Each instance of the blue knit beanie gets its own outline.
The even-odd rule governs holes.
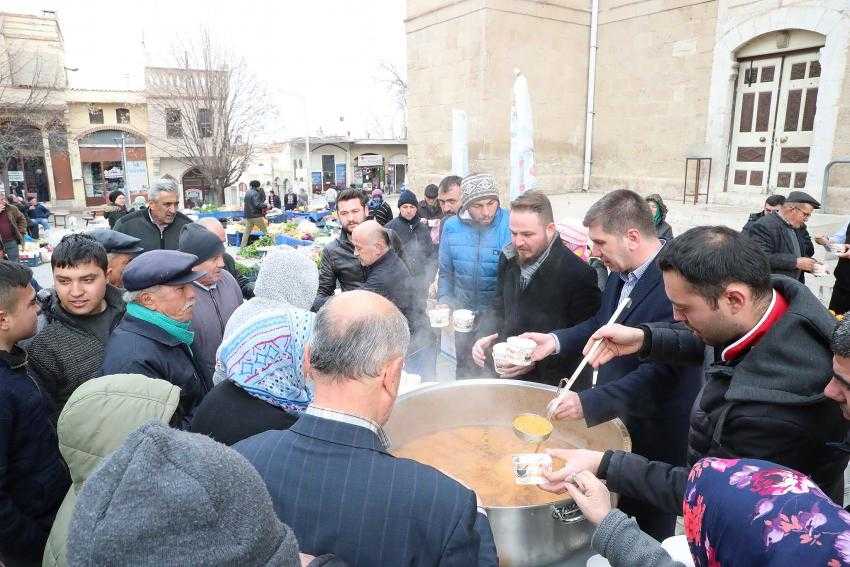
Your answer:
[[[400,194],[397,205],[400,207],[405,204],[416,206],[418,207],[418,201],[416,195],[412,191],[408,190],[403,190]]]

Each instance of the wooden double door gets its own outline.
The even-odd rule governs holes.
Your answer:
[[[767,193],[786,193],[792,190],[805,188],[817,106],[817,97],[821,71],[818,50],[741,60],[737,85],[728,181],[728,187]]]

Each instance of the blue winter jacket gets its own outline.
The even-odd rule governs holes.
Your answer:
[[[457,309],[462,308],[478,311],[491,307],[496,293],[499,259],[502,248],[511,241],[509,226],[509,212],[500,207],[490,225],[480,226],[457,216],[452,217],[445,222],[440,242],[439,259],[438,301],[452,306]]]

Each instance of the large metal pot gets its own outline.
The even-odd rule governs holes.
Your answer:
[[[556,391],[554,387],[521,381],[494,379],[478,379],[443,383],[422,388],[399,397],[391,417],[385,428],[394,446],[400,446],[419,437],[443,430],[465,426],[511,426],[513,418],[524,412],[543,413]],[[570,558],[582,561],[587,557],[593,526],[583,517],[570,497],[551,504],[510,507],[487,507],[488,514],[502,567],[523,567],[570,564]],[[548,445],[599,450],[612,449],[631,450],[631,441],[623,423],[616,419],[589,429],[583,421],[569,422],[555,422],[555,429]]]

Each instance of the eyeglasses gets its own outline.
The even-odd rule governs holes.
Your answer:
[[[802,215],[804,220],[808,220],[811,216],[813,212],[813,211],[808,212],[798,207],[794,207],[795,210],[799,211]]]

